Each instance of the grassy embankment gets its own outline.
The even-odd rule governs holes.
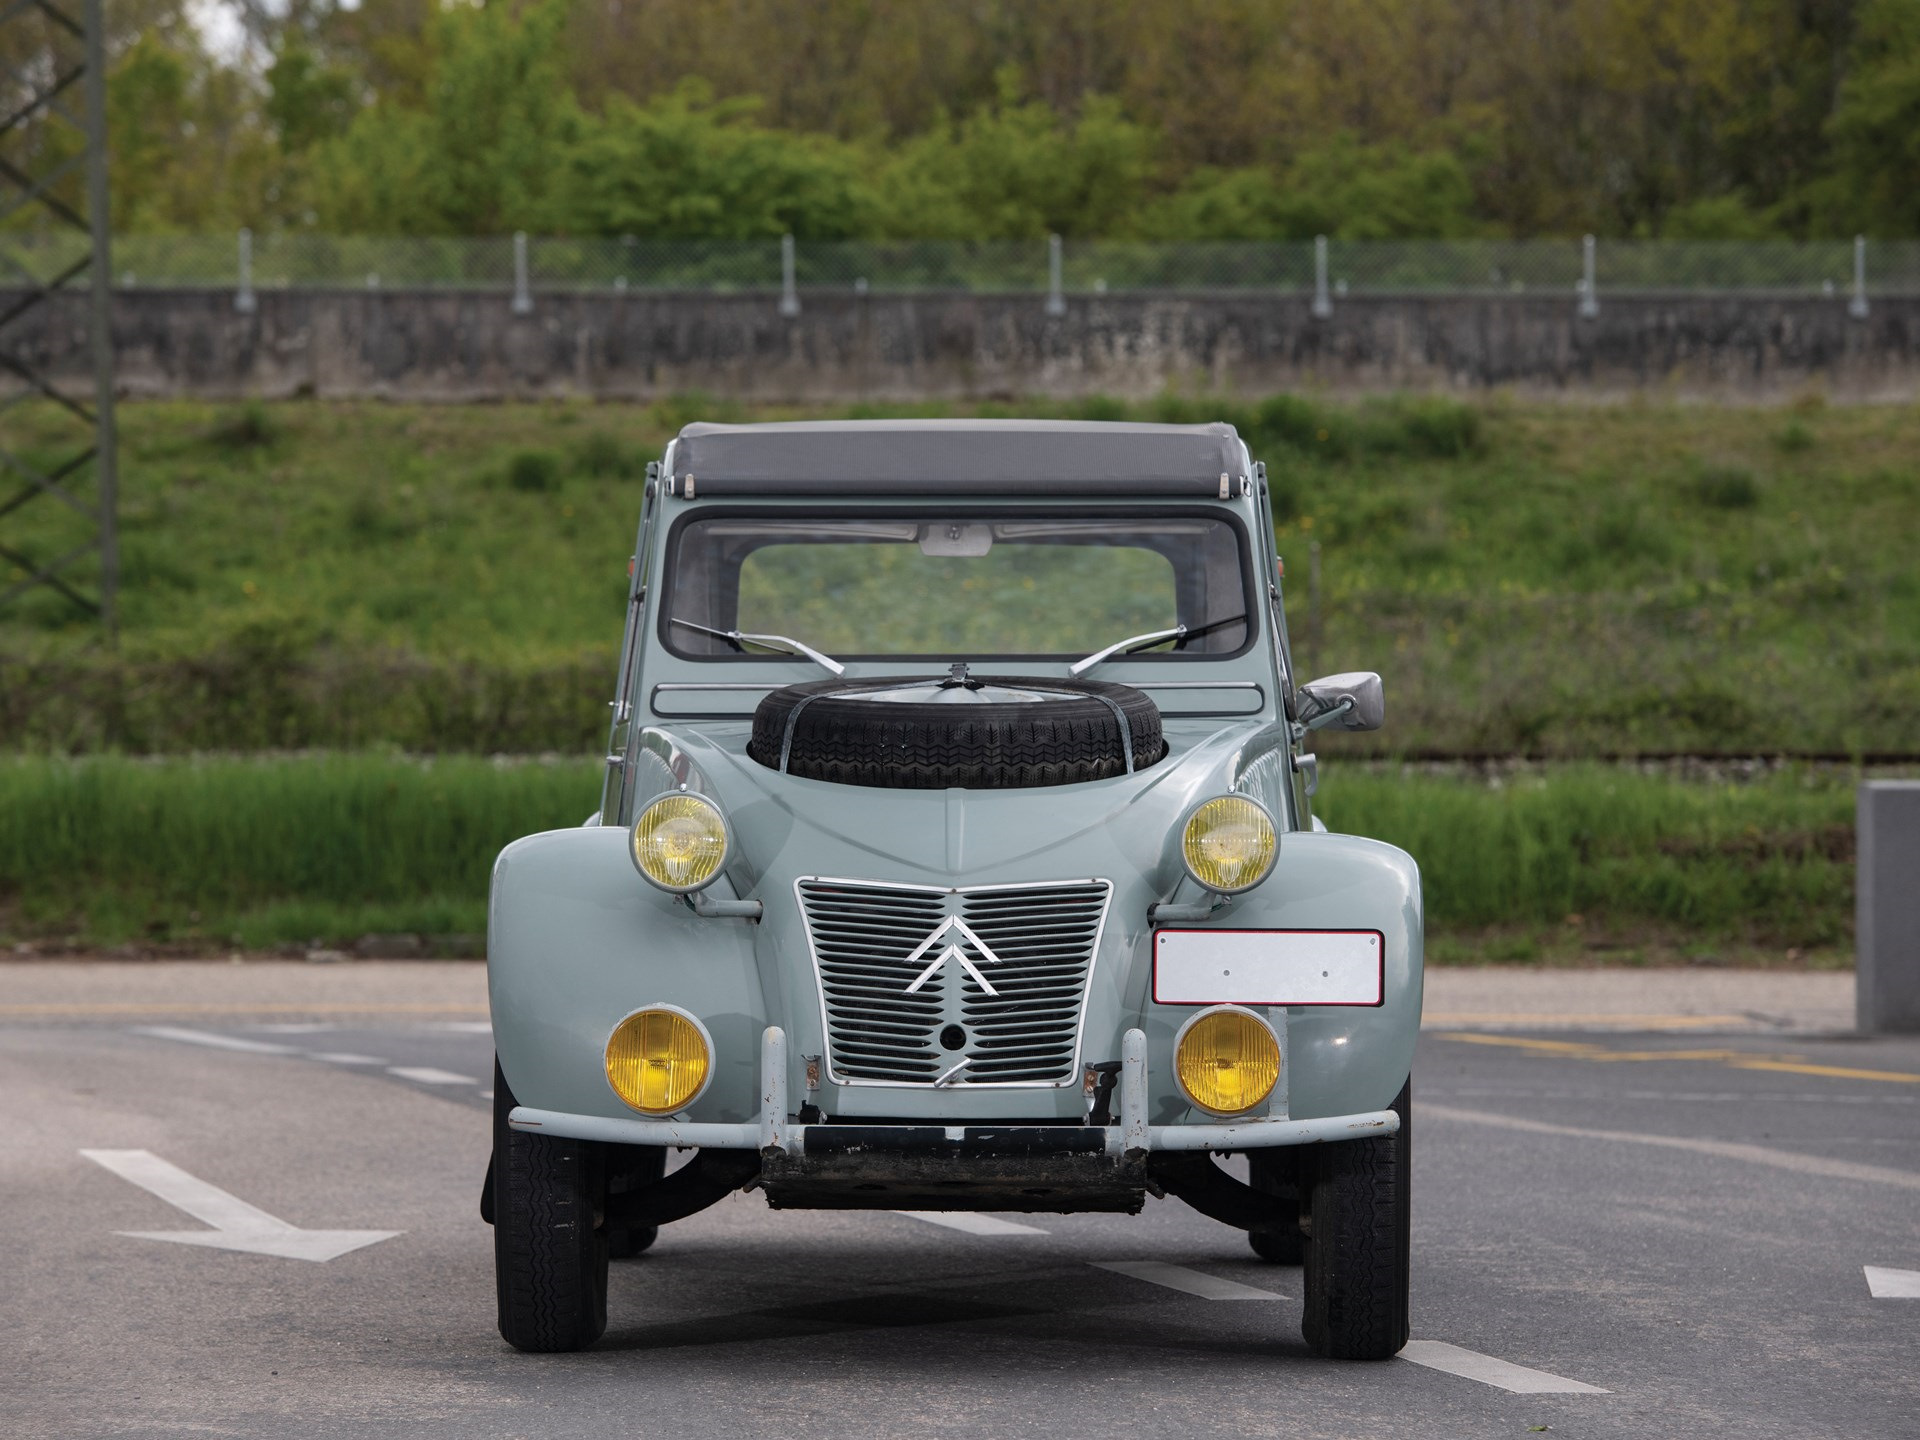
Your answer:
[[[1313,669],[1378,668],[1388,679],[1389,727],[1380,737],[1322,737],[1331,823],[1406,843],[1427,871],[1436,958],[1549,959],[1843,960],[1850,922],[1849,793],[1843,776],[1727,788],[1574,767],[1492,790],[1466,782],[1357,772],[1338,760],[1391,750],[1577,757],[1631,751],[1911,752],[1920,697],[1920,584],[1910,554],[1920,523],[1920,412],[1888,409],[1468,408],[1445,400],[1327,407],[1285,397],[1248,405],[1171,398],[1138,408],[1089,401],[1080,415],[1233,419],[1273,464],[1297,635]],[[0,750],[171,752],[305,747],[592,754],[601,736],[642,464],[687,417],[739,412],[690,400],[656,407],[132,404],[123,410],[125,639],[117,656],[46,593],[0,615]],[[382,931],[477,932],[488,861],[506,838],[584,815],[596,790],[590,768],[340,758],[235,764],[20,761],[0,769],[0,935],[15,940],[268,946]],[[10,414],[6,442],[48,461],[59,428],[45,411]],[[38,553],[59,548],[66,513],[43,503],[13,517]],[[1320,542],[1324,591],[1318,627],[1306,617],[1307,544]]]
[[[505,764],[465,756],[427,762],[369,756],[150,762],[117,758],[0,760],[0,937],[52,947],[126,945],[193,950],[348,942],[371,931],[474,935],[484,930],[485,879],[497,848],[523,833],[578,823],[598,799],[598,770],[583,761]],[[1789,771],[1748,783],[1694,783],[1577,763],[1511,779],[1501,786],[1338,767],[1325,780],[1320,811],[1332,827],[1391,839],[1422,861],[1436,961],[1842,964],[1851,900],[1851,792],[1845,780]]]
[[[1469,408],[1446,400],[1329,406],[1287,397],[1251,403],[1171,398],[1132,408],[1107,401],[981,411],[1233,419],[1273,466],[1296,634],[1314,669],[1378,668],[1387,678],[1390,724],[1381,737],[1337,742],[1342,752],[1594,755],[1699,749],[1732,754],[1913,752],[1920,701],[1920,412],[1908,409]],[[300,403],[240,409],[141,403],[123,408],[124,644],[116,658],[48,591],[0,615],[0,749],[153,752],[392,745],[411,751],[588,752],[600,738],[643,465],[687,417],[741,412],[691,399],[655,406],[522,405],[460,408]],[[8,537],[35,553],[60,553],[70,514],[45,502],[13,516]],[[48,462],[61,424],[43,411],[9,416],[7,443]],[[1307,624],[1308,544],[1319,542],[1323,583],[1320,623]]]

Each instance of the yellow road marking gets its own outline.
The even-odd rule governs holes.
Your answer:
[[[38,1015],[94,1015],[169,1013],[192,1014],[326,1013],[331,1014],[407,1013],[441,1013],[486,1014],[488,1006],[458,1003],[379,1003],[345,1004],[232,1003],[206,1004],[163,1002],[0,1004],[0,1017]]]
[[[1428,1012],[1423,1017],[1423,1025],[1431,1027],[1484,1025],[1537,1026],[1543,1028],[1586,1028],[1604,1026],[1651,1030],[1725,1028],[1746,1028],[1754,1024],[1752,1017],[1730,1014],[1694,1016],[1663,1014],[1630,1014],[1608,1013],[1573,1014],[1450,1012]]]
[[[1673,1050],[1632,1050],[1612,1049],[1592,1043],[1470,1033],[1440,1033],[1436,1038],[1464,1043],[1508,1047],[1537,1055],[1597,1062],[1685,1062],[1722,1064],[1730,1068],[1899,1083],[1920,1083],[1920,1074],[1817,1064],[1792,1055],[1769,1056],[1729,1049]]]

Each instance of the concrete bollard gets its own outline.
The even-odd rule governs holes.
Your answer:
[[[1857,799],[1856,959],[1857,1027],[1863,1033],[1920,1033],[1920,780],[1876,780],[1860,784]]]

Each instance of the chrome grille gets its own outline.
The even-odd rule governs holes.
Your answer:
[[[1084,999],[1111,891],[1107,881],[1093,880],[948,889],[809,877],[796,882],[824,1006],[830,1079],[849,1084],[930,1084],[951,1072],[950,1085],[1054,1085],[1074,1081]],[[958,1050],[942,1042],[959,1035]]]

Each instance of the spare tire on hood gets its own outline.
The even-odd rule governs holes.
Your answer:
[[[923,789],[984,789],[1064,785],[1123,775],[1161,760],[1167,751],[1159,711],[1147,694],[1130,686],[1086,680],[1012,676],[970,677],[958,666],[955,675],[854,680],[834,679],[788,686],[766,695],[755,711],[748,756],[762,765],[805,778],[872,787]]]

